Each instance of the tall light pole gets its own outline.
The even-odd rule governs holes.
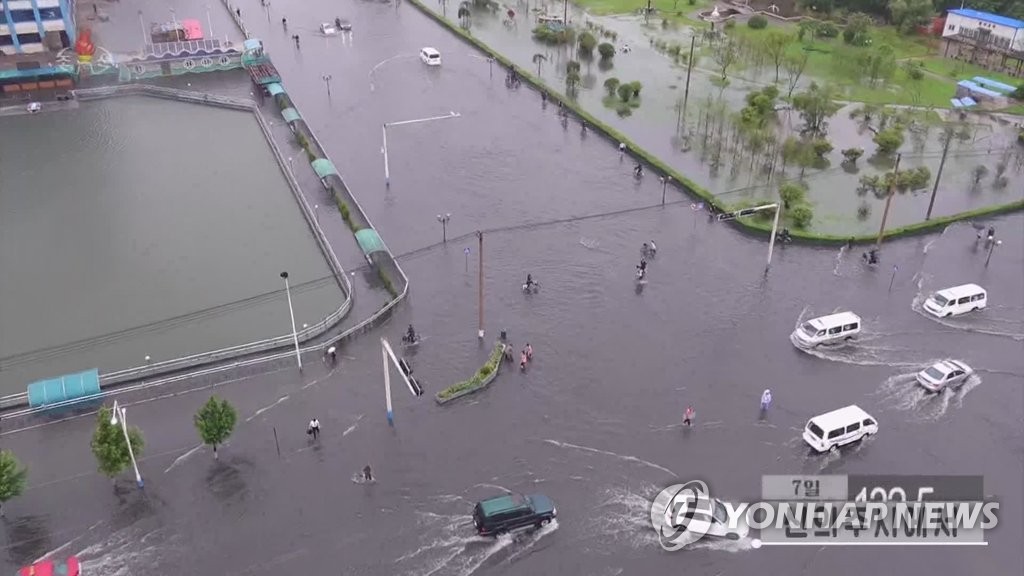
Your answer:
[[[319,226],[319,211],[318,213],[319,205],[315,203],[314,208],[314,213],[316,222]]]
[[[478,337],[483,340],[484,334],[484,319],[483,296],[483,282],[484,278],[483,271],[483,233],[477,230],[478,244],[478,266],[479,270],[478,285],[478,305],[479,309],[478,332]]]
[[[326,84],[327,94],[330,99],[331,95],[330,83],[332,79],[332,75],[328,74],[326,74],[321,77]]]
[[[446,226],[451,216],[450,212],[443,215],[436,215],[437,220],[442,224],[443,234],[443,243],[446,243]]]
[[[120,422],[133,467],[138,487],[143,489],[144,483],[139,470],[132,446],[129,437],[126,420],[126,411],[124,407],[119,407],[116,399],[113,405],[110,423],[115,426]]]
[[[287,271],[282,271],[279,276],[285,281],[286,293],[291,320],[296,357],[299,370],[302,371],[302,365],[294,315],[293,306],[290,294],[289,276]]]
[[[660,178],[662,185],[662,195],[661,204],[664,205],[665,203],[666,190],[668,185],[671,180],[671,176],[664,176]]]
[[[889,188],[883,213],[879,232],[875,248],[879,249],[883,240],[887,220],[892,200],[895,193],[896,183],[898,179],[900,162],[901,162],[901,154],[898,154],[896,160],[893,175],[892,183]]]

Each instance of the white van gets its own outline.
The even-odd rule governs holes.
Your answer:
[[[987,294],[985,290],[976,284],[966,284],[959,286],[953,287],[938,291],[930,295],[923,305],[924,310],[936,317],[946,317],[983,309],[987,306]]]
[[[855,404],[811,418],[806,425],[803,435],[805,442],[818,452],[826,452],[862,439],[867,436],[877,433],[878,427],[876,420]]]
[[[422,62],[430,66],[441,66],[441,55],[436,49],[429,47],[425,47],[421,49],[420,56]]]
[[[862,323],[860,317],[851,312],[842,312],[836,314],[815,318],[804,323],[794,331],[793,336],[800,344],[810,347],[816,346],[820,344],[833,343],[851,339],[860,333]]]

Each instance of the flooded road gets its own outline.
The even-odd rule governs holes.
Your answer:
[[[690,209],[690,200],[670,191],[664,208],[655,177],[636,182],[611,143],[567,126],[529,90],[508,93],[468,51],[417,12],[380,3],[355,3],[342,14],[355,23],[354,49],[305,41],[296,54],[282,33],[267,40],[289,91],[334,157],[348,183],[410,276],[412,292],[389,325],[343,348],[341,366],[331,371],[313,361],[301,377],[289,364],[214,389],[239,407],[239,427],[217,463],[197,443],[190,417],[211,389],[131,406],[131,419],[147,433],[146,494],[99,479],[86,446],[92,423],[88,417],[5,437],[6,445],[30,462],[33,490],[7,507],[21,534],[7,531],[9,563],[58,549],[79,551],[89,568],[108,574],[166,573],[267,574],[293,572],[432,576],[482,574],[657,574],[680,570],[710,574],[1017,573],[1022,565],[1022,455],[1024,303],[1024,216],[992,219],[1003,240],[988,265],[970,224],[953,225],[940,234],[886,243],[878,269],[862,266],[859,249],[778,246],[770,273],[763,275],[767,246]],[[1004,512],[987,548],[753,548],[750,541],[702,543],[692,551],[663,552],[649,523],[649,504],[660,489],[678,479],[702,479],[724,500],[757,499],[762,473],[864,474],[985,474],[985,492],[1001,500]],[[558,521],[535,533],[488,541],[474,536],[469,515],[474,501],[507,490],[550,495],[559,509]],[[854,402],[879,419],[878,436],[833,455],[811,455],[799,436],[806,419]],[[478,370],[501,328],[518,348],[530,342],[536,355],[526,372],[505,368],[488,390],[441,408],[429,396]],[[429,395],[414,399],[395,385],[395,428],[386,425],[378,334],[396,342],[410,322],[427,338],[408,358]],[[788,340],[796,324],[810,317],[847,309],[864,318],[862,339],[839,349],[799,351]],[[989,289],[990,307],[980,314],[940,322],[918,312],[922,297],[933,289],[974,281]],[[947,357],[963,359],[979,374],[957,391],[924,396],[910,378],[930,361]],[[394,130],[392,188],[385,191],[378,141],[381,123],[444,114],[451,109],[463,117]],[[442,71],[428,70],[415,60],[381,65],[373,93],[368,73],[379,61],[433,44],[446,58]],[[477,341],[477,240],[463,234],[484,229],[485,341]],[[632,280],[642,243],[653,239],[660,248],[642,288]],[[321,1],[294,8],[309,22],[333,19],[336,9]],[[320,443],[308,443],[303,427],[315,415],[324,427]],[[761,390],[771,387],[776,401],[763,418],[757,410]],[[524,295],[520,286],[528,272],[542,285],[538,294]],[[352,480],[368,462],[378,478],[370,485]],[[446,245],[435,214],[452,212]],[[692,429],[680,425],[687,404],[697,411]],[[326,72],[336,78],[330,102],[320,78]]]

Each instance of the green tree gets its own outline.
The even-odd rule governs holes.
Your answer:
[[[862,13],[854,13],[849,16],[846,26],[843,31],[843,40],[848,44],[861,46],[865,44],[870,29],[873,23],[870,17]]]
[[[634,90],[631,83],[626,83],[618,85],[617,92],[621,100],[625,103],[630,101],[634,94]]]
[[[629,83],[632,89],[634,98],[639,98],[642,87],[642,83],[638,81],[634,81]]]
[[[864,150],[860,148],[853,147],[842,150],[841,153],[844,157],[844,161],[851,164],[855,164],[859,158],[863,156]]]
[[[812,82],[808,90],[793,97],[793,107],[799,111],[805,124],[804,131],[810,133],[811,136],[823,136],[827,131],[827,122],[842,106],[833,100],[833,91],[827,87],[822,87]]]
[[[789,215],[795,227],[802,229],[807,227],[813,219],[813,209],[805,203],[794,207],[789,213]]]
[[[893,126],[879,132],[874,136],[873,140],[878,147],[878,153],[884,155],[890,155],[900,148],[904,142],[904,138],[902,130]]]
[[[748,19],[747,24],[750,29],[760,30],[765,28],[769,25],[766,17],[759,14],[755,14]]]
[[[934,7],[931,0],[891,0],[888,5],[891,16],[891,22],[899,28],[902,33],[911,33],[919,26],[927,24],[930,18],[934,13]]]
[[[126,442],[121,423],[115,424],[111,423],[112,410],[104,405],[97,414],[97,425],[91,441],[91,449],[98,463],[98,468],[101,473],[112,479],[118,474],[131,465],[131,456]],[[141,456],[144,445],[142,434],[137,427],[129,427],[128,435],[132,449],[137,459]]]
[[[597,48],[600,56],[604,60],[608,60],[614,57],[615,53],[615,47],[611,44],[607,42],[604,42],[599,44]]]
[[[609,77],[604,81],[603,85],[607,92],[609,98],[614,96],[620,84],[620,80],[615,77]]]
[[[799,82],[809,62],[809,53],[805,50],[801,50],[798,55],[790,57],[785,57],[783,61],[783,66],[787,73],[788,77],[788,83],[787,98],[791,98],[795,89]]]
[[[0,516],[3,516],[3,505],[8,501],[20,495],[25,488],[27,476],[27,469],[22,466],[14,454],[9,450],[4,450],[0,451]]]
[[[768,57],[770,62],[774,65],[775,71],[775,82],[779,82],[780,70],[784,62],[787,48],[794,38],[790,34],[778,29],[771,29],[761,39],[761,48]]]
[[[737,60],[740,54],[739,45],[735,40],[730,37],[726,37],[725,39],[718,43],[713,53],[713,57],[719,68],[723,82],[727,77],[727,71]]]
[[[787,210],[804,203],[807,190],[805,186],[796,182],[785,182],[779,186],[779,195],[782,200],[784,208]]]
[[[592,57],[594,49],[597,47],[598,42],[595,36],[588,31],[584,31],[578,38],[578,51],[581,57],[587,58]]]
[[[468,1],[464,1],[460,3],[457,14],[460,24],[462,28],[467,29],[470,27],[470,21],[471,13]]]
[[[867,75],[872,86],[879,80],[889,80],[897,68],[894,49],[888,45],[884,45],[864,54],[862,62],[863,72]]]
[[[213,395],[200,409],[194,416],[194,423],[204,444],[212,446],[215,458],[218,458],[218,445],[223,444],[232,434],[237,418],[236,410],[227,400],[221,399]]]
[[[538,53],[533,55],[532,60],[537,66],[537,73],[538,77],[541,76],[541,70],[542,62],[548,59],[542,54]]]

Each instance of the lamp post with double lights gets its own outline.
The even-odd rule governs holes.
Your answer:
[[[440,214],[436,216],[437,220],[442,224],[443,234],[443,243],[446,243],[446,227],[451,217],[451,213],[447,213],[442,215]]]
[[[131,443],[128,431],[126,419],[126,409],[119,406],[115,399],[113,406],[110,424],[116,426],[120,423],[127,446],[135,475],[137,484],[140,489],[144,487],[144,482],[141,476]]]
[[[332,75],[328,74],[326,74],[321,77],[326,84],[327,94],[330,99],[331,95],[330,83],[332,79]]]

